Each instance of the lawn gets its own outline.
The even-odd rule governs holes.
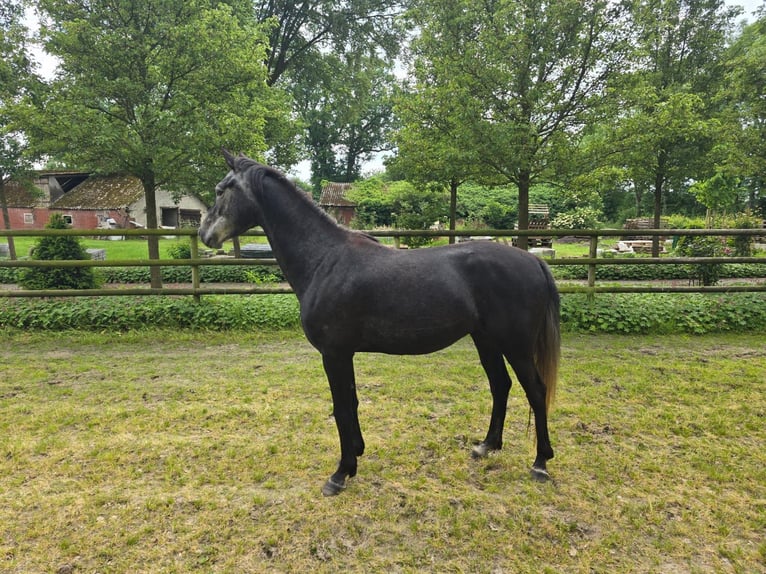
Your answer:
[[[89,238],[80,238],[80,242],[84,248],[102,249],[106,251],[107,260],[118,260],[147,259],[148,253],[147,240],[139,238],[124,240],[105,240]],[[27,256],[39,239],[35,237],[18,237],[14,239],[17,255],[21,257]],[[189,238],[183,237],[179,238],[159,238],[161,258],[170,258],[169,251],[172,247],[180,243],[188,244]],[[262,237],[244,237],[241,241],[243,245],[247,243],[263,241]],[[228,251],[233,248],[232,242],[227,242],[224,248]],[[0,243],[6,243],[6,238],[0,238]],[[200,250],[205,248],[200,244]]]
[[[105,249],[107,260],[142,259],[148,256],[146,241],[141,239],[134,239],[123,241],[103,240],[87,238],[82,238],[81,243],[86,248]],[[586,257],[589,253],[589,242],[585,240],[573,242],[564,242],[554,240],[553,245],[557,258],[578,257]],[[16,252],[20,256],[26,256],[38,239],[34,237],[15,237]],[[187,243],[188,238],[160,238],[160,249],[161,257],[170,259],[169,250],[180,242]],[[617,238],[608,237],[599,239],[599,248],[607,249],[616,243]],[[265,238],[261,236],[241,237],[241,244],[265,242]],[[381,236],[380,241],[387,244],[393,244],[393,239]],[[223,249],[227,252],[234,248],[232,242],[227,242]],[[446,239],[435,242],[439,244],[447,243]],[[0,238],[0,243],[6,243],[5,238]],[[762,250],[757,253],[765,256]],[[200,245],[200,249],[205,249],[204,245]]]
[[[484,436],[491,406],[488,386],[468,339],[434,355],[398,358],[362,354],[356,358],[361,422],[368,448],[356,477],[339,497],[323,498],[319,489],[337,462],[338,448],[328,389],[318,356],[298,331],[249,333],[144,331],[111,334],[0,332],[0,571],[12,573],[43,572],[382,572],[635,573],[756,572],[766,570],[766,352],[762,338],[749,336],[661,337],[564,336],[560,388],[550,421],[556,457],[549,465],[554,481],[542,485],[527,476],[535,448],[527,429],[527,405],[517,384],[511,392],[504,450],[480,462],[470,459],[470,445]]]
[[[105,249],[107,260],[144,259],[148,256],[146,240],[138,238],[121,241],[86,238],[80,238],[81,244],[86,248]],[[588,242],[583,241],[574,243],[555,243],[555,247],[558,257],[572,257],[587,256],[589,251]],[[14,239],[18,257],[26,256],[39,239],[35,237],[18,237]],[[159,239],[161,257],[166,258],[170,257],[168,253],[172,246],[176,245],[180,242],[188,244],[188,238],[163,238]],[[265,238],[261,236],[240,238],[241,244],[265,242]],[[227,252],[233,249],[233,244],[230,240],[222,248]],[[381,236],[380,241],[387,244],[393,244],[393,239]],[[0,238],[0,243],[7,243],[6,238]],[[200,242],[200,249],[206,249]],[[446,239],[439,244],[447,243]]]

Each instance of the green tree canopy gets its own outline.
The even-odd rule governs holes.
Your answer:
[[[102,172],[132,174],[141,180],[146,197],[148,227],[157,227],[155,192],[157,187],[210,193],[221,172],[220,149],[222,145],[260,157],[279,142],[267,142],[264,135],[274,123],[285,125],[289,107],[281,93],[266,86],[266,43],[264,31],[247,14],[226,3],[213,0],[136,0],[96,1],[43,0],[38,4],[43,16],[42,37],[47,51],[60,59],[59,70],[46,95],[29,116],[28,132],[39,149],[79,168]],[[150,257],[159,257],[156,240],[149,243]],[[159,286],[159,272],[153,274],[153,285]]]
[[[17,103],[34,85],[36,80],[27,51],[27,31],[23,23],[23,18],[26,2],[9,0],[0,3],[0,206],[4,228],[10,230],[10,219],[5,191],[6,183],[12,179],[17,181],[23,180],[32,167],[32,163],[23,134],[19,127],[13,120]],[[15,244],[12,237],[8,237],[10,257],[16,259]]]
[[[619,5],[601,0],[576,1],[569,0],[547,3],[529,0],[499,0],[488,4],[463,1],[446,3],[434,0],[420,0],[413,14],[421,34],[415,41],[416,61],[412,71],[417,78],[416,91],[428,89],[439,107],[455,118],[450,135],[455,139],[450,151],[462,150],[480,162],[482,172],[499,180],[516,184],[519,190],[519,228],[528,228],[529,186],[547,172],[553,158],[567,147],[569,138],[580,131],[592,99],[601,95],[606,80],[624,52],[620,23],[624,14]]]
[[[663,205],[669,190],[686,194],[689,182],[713,176],[713,169],[708,156],[721,130],[721,118],[712,102],[721,80],[722,56],[738,9],[727,8],[722,0],[638,0],[631,4],[633,47],[630,64],[611,83],[605,122],[597,126],[587,143],[593,156],[604,158],[595,170],[611,179],[612,183],[632,189],[636,195],[636,211],[639,216],[645,192],[653,196],[654,227],[659,228]],[[653,244],[654,256],[659,255],[659,243],[656,237]]]
[[[269,25],[268,46],[265,63],[268,69],[268,84],[273,85],[285,75],[298,79],[304,72],[309,71],[314,62],[312,55],[319,53],[332,53],[339,57],[352,53],[374,53],[380,50],[390,59],[397,55],[401,46],[402,31],[396,21],[407,2],[402,0],[306,0],[299,2],[288,0],[255,0],[254,5],[256,17],[259,22]]]
[[[749,207],[754,210],[759,209],[766,217],[766,136],[766,40],[766,6],[761,11],[757,21],[745,27],[726,53],[725,76],[718,99],[727,115],[725,123],[726,130],[714,150],[713,158],[718,168],[733,176],[738,176],[749,193]]]
[[[394,79],[385,62],[376,56],[349,54],[343,57],[332,54],[323,55],[317,54],[313,65],[306,69],[295,82],[293,89],[297,108],[307,128],[306,142],[311,162],[313,187],[317,192],[323,179],[338,182],[353,182],[361,176],[362,162],[370,159],[373,153],[388,149],[392,122],[392,94]]]

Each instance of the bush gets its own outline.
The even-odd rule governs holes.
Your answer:
[[[70,298],[58,300],[43,299],[35,300],[0,300],[0,328],[11,328],[49,330],[76,329],[99,329],[123,331],[154,327],[208,329],[214,330],[268,328],[276,329],[297,327],[300,323],[298,302],[294,295],[260,295],[239,297],[225,296],[206,296],[200,305],[190,297],[151,296],[143,297],[104,297]]]
[[[582,207],[566,213],[561,213],[552,220],[551,225],[554,229],[593,229],[598,227],[601,215],[600,211],[591,207]]]
[[[729,244],[733,250],[733,255],[737,257],[751,257],[754,253],[755,238],[752,236],[734,236],[729,239]],[[760,220],[749,214],[741,214],[734,217],[729,226],[738,229],[752,229],[759,228],[761,224]]]
[[[680,333],[701,334],[719,332],[766,332],[766,297],[757,293],[723,294],[602,294],[592,297],[582,294],[562,294],[561,318],[564,330],[572,332],[586,332],[640,334],[657,334]]]
[[[678,242],[676,250],[679,255],[687,257],[721,257],[724,253],[723,244],[720,238],[712,236],[683,236]],[[701,264],[695,264],[690,266],[690,277],[705,286],[714,285],[718,283],[721,275],[721,264],[715,263],[705,263]]]
[[[18,275],[19,269],[10,267],[0,267],[0,284],[14,284],[18,282]]]
[[[262,282],[267,282],[267,278],[274,278],[277,282],[284,281],[284,277],[279,266],[253,265],[209,265],[200,267],[200,282],[205,283],[242,283],[253,282],[253,277],[260,277]],[[112,268],[101,268],[104,281],[111,284],[120,283],[149,283],[150,272],[148,267],[128,267],[122,268],[118,267]],[[191,268],[183,266],[162,268],[162,275],[163,281],[171,283],[187,283],[191,281]]]
[[[173,259],[191,259],[191,245],[189,240],[183,241],[179,240],[179,241],[172,245],[167,249],[168,256]]]
[[[227,296],[204,296],[200,305],[190,297],[147,296],[143,297],[99,297],[52,299],[8,299],[0,301],[0,328],[35,329],[39,330],[92,329],[125,331],[152,328],[207,329],[211,330],[296,328],[301,324],[297,298],[291,294],[279,295]],[[582,294],[563,294],[561,300],[562,330],[567,332],[643,334],[739,332],[766,333],[766,298],[761,294],[735,293],[731,294],[599,294],[592,298]]]
[[[480,212],[480,217],[487,226],[492,229],[513,229],[517,221],[517,206],[513,205],[508,205],[502,204],[496,201],[489,201]]]
[[[100,286],[93,268],[85,267],[51,268],[43,267],[35,267],[22,270],[18,275],[18,281],[21,286],[27,289],[37,290],[48,289],[92,289]],[[88,260],[90,257],[78,238],[73,236],[44,236],[37,241],[32,252],[32,259],[41,261],[64,260]],[[69,227],[61,214],[53,214],[46,225],[46,229],[68,229]]]
[[[640,281],[663,280],[691,280],[695,278],[694,266],[688,265],[664,264],[662,265],[600,265],[596,267],[596,278],[600,281]],[[720,264],[718,270],[719,278],[735,279],[740,278],[766,278],[766,260],[762,264]],[[552,272],[556,280],[586,280],[588,276],[588,267],[584,265],[568,265],[564,266],[551,266]]]

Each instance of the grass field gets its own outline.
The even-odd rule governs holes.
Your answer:
[[[81,238],[81,244],[86,248],[106,249],[107,260],[140,259],[147,257],[147,245],[145,240],[137,240],[118,241]],[[554,241],[553,246],[556,252],[556,257],[560,258],[588,256],[589,250],[588,241],[567,242]],[[34,237],[19,237],[14,239],[18,256],[26,256],[38,239]],[[189,243],[187,238],[160,238],[160,253],[162,258],[170,258],[169,249],[180,242]],[[601,238],[599,248],[607,249],[616,243],[617,238]],[[265,237],[245,237],[241,238],[241,244],[265,242]],[[227,252],[233,249],[233,242],[228,242],[223,246]],[[393,240],[387,237],[379,239],[386,244],[392,244]],[[756,251],[756,255],[766,256],[764,250]],[[445,244],[447,240],[440,240],[436,244]],[[0,243],[6,243],[5,238],[0,238]],[[204,249],[201,243],[199,248]]]
[[[119,241],[88,238],[80,238],[80,242],[84,248],[104,249],[108,260],[146,259],[148,255],[147,241],[139,238]],[[18,237],[14,240],[18,257],[27,256],[39,239],[35,237]],[[160,254],[161,258],[170,258],[169,249],[179,243],[184,243],[188,245],[188,238],[159,238]],[[250,237],[241,239],[243,244],[260,241],[261,237]],[[231,242],[227,242],[226,250],[233,248]],[[6,238],[0,238],[0,243],[4,243]]]
[[[484,436],[491,406],[488,388],[469,340],[430,356],[398,358],[376,355],[357,356],[360,417],[367,445],[358,475],[340,497],[322,498],[319,489],[334,467],[338,452],[329,394],[318,356],[297,332],[250,334],[142,331],[124,334],[59,333],[55,335],[0,332],[0,571],[12,573],[51,572],[362,572],[653,573],[762,572],[766,570],[766,350],[760,337],[643,337],[565,336],[558,398],[550,420],[556,457],[549,465],[554,482],[539,485],[527,476],[535,448],[527,430],[527,405],[517,384],[511,394],[504,450],[481,462],[470,459],[470,443]]]
[[[123,241],[104,240],[88,238],[81,238],[81,244],[86,248],[105,249],[107,260],[140,259],[147,257],[147,245],[145,240],[138,239]],[[556,243],[557,257],[572,257],[587,256],[589,250],[587,241],[572,243]],[[26,256],[39,239],[35,237],[16,237],[15,244],[18,256]],[[188,243],[188,239],[184,238],[171,239],[167,238],[160,238],[160,253],[162,258],[169,258],[168,249],[180,242]],[[264,242],[266,238],[260,237],[241,237],[241,244]],[[223,248],[227,251],[233,249],[233,242],[226,242]],[[380,238],[383,242],[389,244],[393,242],[390,238]],[[0,238],[0,243],[6,243],[5,238]],[[605,239],[607,245],[615,242]],[[199,248],[204,249],[201,243]]]

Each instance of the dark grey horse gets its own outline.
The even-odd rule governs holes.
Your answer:
[[[546,461],[553,457],[547,426],[548,407],[555,391],[560,350],[559,296],[546,263],[522,250],[490,242],[476,242],[440,247],[402,251],[384,246],[370,236],[341,227],[277,171],[241,155],[237,158],[224,151],[230,171],[216,187],[216,200],[198,233],[204,243],[213,248],[255,226],[262,226],[280,266],[299,299],[302,325],[309,341],[319,350],[330,386],[341,449],[340,465],[321,490],[326,495],[338,494],[357,471],[357,458],[363,454],[365,447],[359,423],[353,359],[355,352],[379,352],[393,354],[422,354],[437,351],[470,334],[489,382],[494,402],[487,437],[472,450],[475,457],[500,448],[511,381],[504,360],[510,364],[526,394],[535,420],[537,454],[532,469],[533,478],[547,480]]]

